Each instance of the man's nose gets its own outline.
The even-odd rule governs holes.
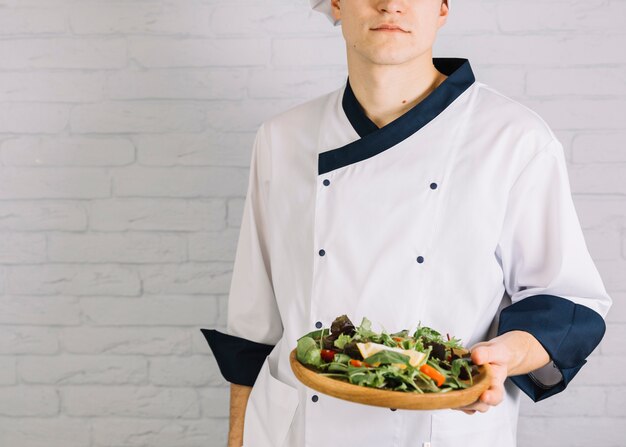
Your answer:
[[[403,13],[406,9],[406,0],[379,0],[377,6],[380,12],[385,11],[393,14],[398,13]]]

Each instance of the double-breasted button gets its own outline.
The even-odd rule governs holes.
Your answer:
[[[311,399],[313,402],[317,402],[319,398],[318,395],[313,395],[311,398]]]
[[[394,408],[390,408],[391,411],[395,411],[398,409]]]
[[[326,255],[325,254],[325,250],[324,249],[320,249],[319,251],[319,255],[322,256]]]
[[[433,190],[437,188],[438,187],[437,183],[434,183],[434,182],[430,184],[430,188]]]
[[[418,256],[417,259],[416,259],[418,263],[423,263],[424,261],[424,257],[422,256]]]
[[[323,183],[326,187],[327,186],[330,184],[330,180],[326,179],[323,181]]]
[[[315,323],[315,327],[319,329],[322,327],[322,322],[318,321]]]

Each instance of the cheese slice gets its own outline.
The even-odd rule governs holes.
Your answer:
[[[409,356],[409,365],[416,367],[425,358],[426,354],[413,350],[406,350],[396,347],[391,347],[381,344],[371,342],[363,343],[356,342],[356,344],[364,360],[374,354],[383,350],[387,350],[397,352]],[[406,368],[406,365],[399,363],[394,364],[402,369]],[[378,362],[372,366],[377,366],[381,363]]]

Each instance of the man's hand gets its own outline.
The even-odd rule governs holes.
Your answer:
[[[504,382],[508,376],[523,374],[530,372],[546,365],[550,360],[549,356],[543,347],[530,333],[522,331],[510,331],[488,341],[475,344],[470,349],[472,361],[478,365],[490,364],[492,375],[492,379],[488,389],[483,392],[477,401],[468,406],[456,408],[456,410],[463,411],[467,414],[473,414],[477,411],[485,413],[492,406],[498,405],[503,400],[505,391]]]

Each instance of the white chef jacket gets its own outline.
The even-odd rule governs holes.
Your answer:
[[[432,93],[403,115],[380,129],[365,115],[347,80],[341,88],[299,105],[262,123],[253,144],[249,179],[228,302],[227,333],[202,328],[226,381],[253,386],[245,412],[243,447],[316,447],[331,444],[396,447],[500,446],[515,446],[520,389],[536,401],[563,390],[602,338],[611,301],[586,246],[571,196],[562,146],[542,117],[476,79],[467,58],[432,58],[436,68],[448,76]],[[452,410],[424,411],[395,410],[353,403],[325,395],[302,385],[292,373],[288,358],[299,337],[320,327],[329,327],[333,319],[345,313],[357,325],[365,315],[379,331],[415,330],[419,323],[461,339],[467,347],[515,328],[532,333],[550,353],[551,364],[533,373],[506,379],[504,402],[484,413],[467,414]]]

